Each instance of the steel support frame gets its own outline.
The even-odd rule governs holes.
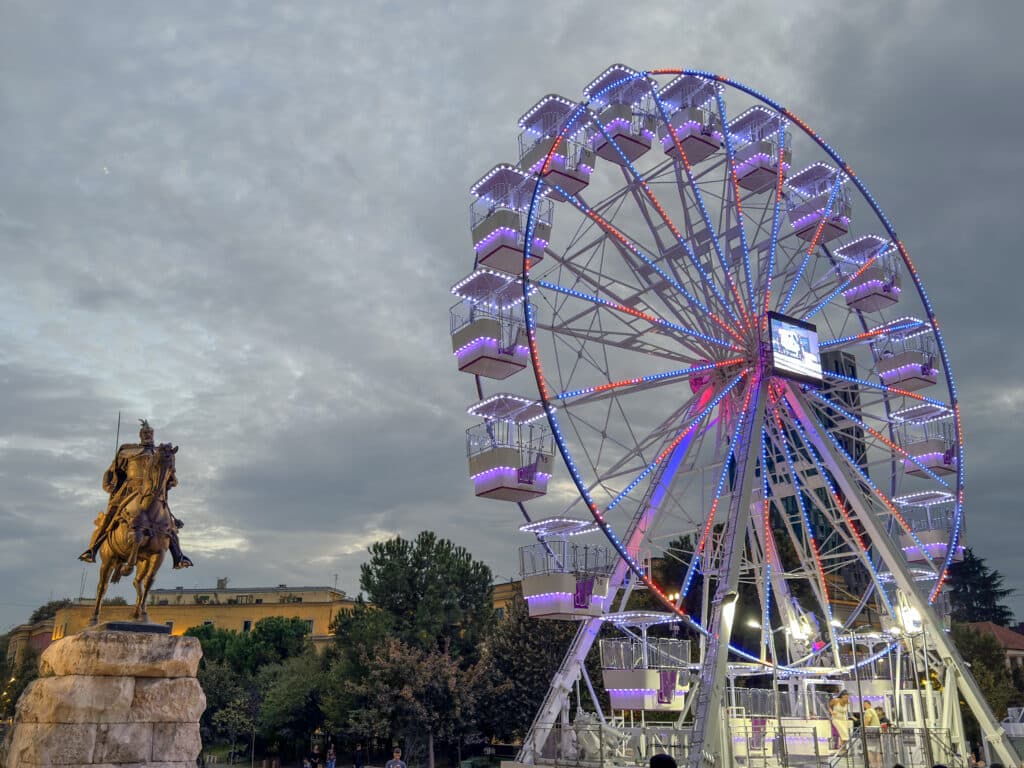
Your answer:
[[[939,655],[945,664],[954,670],[958,680],[958,689],[979,724],[984,737],[1004,765],[1020,765],[1020,761],[965,663],[931,606],[922,596],[916,586],[908,565],[881,521],[872,511],[858,482],[850,474],[845,462],[840,459],[830,441],[822,437],[819,426],[803,396],[792,384],[786,383],[786,400],[804,427],[808,437],[821,457],[892,574],[898,587],[904,594],[907,600],[918,612]]]

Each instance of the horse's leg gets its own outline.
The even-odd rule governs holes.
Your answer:
[[[94,625],[98,622],[98,618],[103,599],[108,586],[110,576],[113,569],[116,564],[116,558],[111,550],[108,541],[104,541],[101,546],[99,552],[101,564],[99,571],[96,600],[93,614],[90,620],[90,624]]]
[[[156,574],[164,560],[165,552],[160,551],[147,555],[141,563],[136,580],[136,586],[138,594],[138,604],[141,609],[141,619],[148,622],[148,612],[146,608],[149,593],[155,579]]]
[[[136,561],[135,576],[133,580],[133,584],[136,590],[137,598],[134,614],[135,620],[140,620],[145,613],[144,596],[144,591],[143,584],[147,574],[149,560],[148,555],[141,551],[142,545],[148,541],[148,539],[140,543],[137,538],[133,555]]]

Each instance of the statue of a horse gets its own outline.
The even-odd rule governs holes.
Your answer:
[[[126,499],[109,534],[100,546],[99,553],[101,563],[96,601],[91,623],[97,622],[103,599],[110,582],[117,583],[121,577],[135,571],[134,585],[138,594],[133,616],[137,620],[148,621],[146,602],[151,586],[168,550],[174,520],[167,505],[167,486],[173,471],[177,448],[168,443],[161,443],[152,454],[142,487]]]

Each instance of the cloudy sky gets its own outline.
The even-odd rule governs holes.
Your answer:
[[[96,571],[75,561],[105,500],[99,480],[114,450],[116,415],[122,411],[122,441],[134,439],[136,418],[149,417],[160,439],[180,444],[174,510],[187,524],[182,541],[198,567],[159,576],[160,586],[205,586],[226,575],[234,585],[332,584],[357,592],[358,566],[374,539],[431,528],[467,547],[503,577],[515,575],[514,507],[474,499],[466,475],[463,435],[473,382],[454,368],[448,334],[449,286],[472,267],[467,187],[496,162],[515,160],[516,118],[546,92],[573,95],[608,65],[697,68],[724,73],[771,95],[818,129],[866,181],[915,257],[944,328],[962,399],[968,451],[969,544],[1020,589],[1011,606],[1024,619],[1024,526],[1018,501],[1024,395],[1018,236],[1024,107],[1020,99],[1022,5],[923,2],[649,3],[547,2],[45,3],[0,1],[0,559],[0,630],[23,620],[40,602],[93,589]]]

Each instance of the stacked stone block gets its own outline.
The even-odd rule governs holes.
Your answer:
[[[3,749],[6,768],[35,768],[39,766],[132,768],[146,766],[165,768],[194,768],[201,748],[199,720],[207,701],[196,677],[201,651],[198,639],[160,634],[114,631],[90,631],[59,640],[47,648],[40,661],[40,678],[31,683],[18,701],[14,723]]]

